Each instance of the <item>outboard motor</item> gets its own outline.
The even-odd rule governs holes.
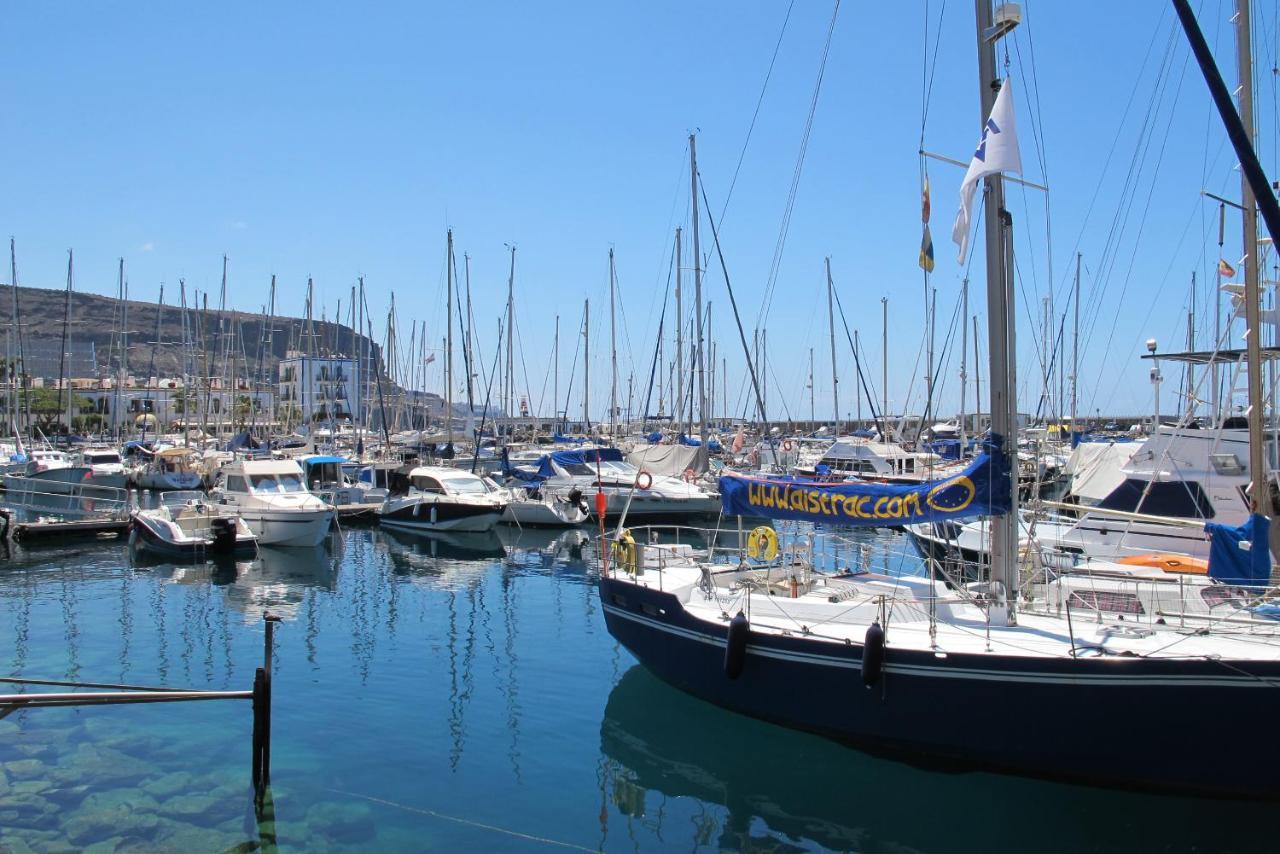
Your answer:
[[[212,539],[211,552],[224,554],[234,552],[237,537],[235,519],[220,517],[211,520]]]
[[[590,506],[585,500],[583,493],[578,487],[573,487],[567,494],[568,503],[578,506],[585,514],[590,514]]]

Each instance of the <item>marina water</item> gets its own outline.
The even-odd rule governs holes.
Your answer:
[[[723,711],[659,683],[606,632],[594,584],[597,554],[586,532],[518,531],[440,539],[351,526],[317,549],[264,549],[252,562],[190,566],[141,562],[119,541],[16,548],[0,570],[0,672],[24,677],[236,690],[248,689],[262,656],[264,611],[282,617],[275,654],[271,798],[261,821],[255,814],[250,779],[250,708],[244,701],[28,710],[0,720],[0,850],[409,850],[1078,851],[1274,850],[1257,804],[1139,795],[987,774],[919,769]],[[892,531],[847,531],[814,535],[819,562],[912,573],[920,568]],[[995,740],[1004,726],[1034,727],[1051,740],[1068,719],[1004,721],[994,696],[989,717],[962,721],[939,707],[937,726],[988,728]],[[1115,709],[1115,725],[1140,736],[1145,715],[1178,715],[1177,708]],[[1226,738],[1206,721],[1187,721],[1186,738],[1223,738],[1223,750],[1248,750],[1247,738]]]

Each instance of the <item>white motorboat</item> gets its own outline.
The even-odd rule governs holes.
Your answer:
[[[224,466],[214,487],[210,492],[211,499],[238,512],[263,545],[294,546],[316,546],[324,539],[335,516],[334,508],[307,490],[301,468],[292,460],[239,460]]]
[[[159,507],[151,509],[135,509],[131,515],[130,545],[165,557],[200,560],[213,556],[250,557],[257,551],[257,537],[241,517],[227,506],[209,502],[199,491],[174,491],[161,494]]]
[[[410,487],[407,495],[387,498],[379,512],[380,523],[391,527],[409,530],[473,532],[489,531],[500,521],[510,498],[508,491],[496,488],[482,478],[461,470],[438,466],[423,466],[412,469],[409,475]]]
[[[628,519],[637,522],[679,521],[690,517],[716,515],[720,510],[720,496],[694,483],[678,478],[653,474],[626,461],[619,450],[610,447],[554,452],[543,457],[538,472],[543,481],[543,492],[568,497],[576,490],[592,502],[598,490],[606,496],[606,518],[619,518],[625,511]]]
[[[571,490],[565,493],[543,492],[534,488],[513,487],[509,491],[512,497],[503,514],[501,521],[523,527],[573,527],[589,520],[589,505],[580,490]]]
[[[98,486],[125,488],[127,484],[127,474],[119,452],[115,448],[105,447],[89,447],[80,452],[75,464],[90,469],[84,480]]]

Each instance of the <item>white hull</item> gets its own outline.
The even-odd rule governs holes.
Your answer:
[[[194,472],[162,472],[142,471],[137,477],[138,488],[162,491],[192,490],[201,488],[202,483],[201,474]]]
[[[289,511],[250,509],[240,509],[239,513],[262,545],[312,547],[321,543],[328,534],[334,514],[333,510],[315,511]]]
[[[571,527],[588,521],[588,516],[579,508],[565,502],[552,502],[535,500],[518,500],[510,502],[503,514],[501,522],[518,525],[524,527]]]

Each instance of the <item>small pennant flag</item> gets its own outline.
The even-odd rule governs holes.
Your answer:
[[[919,265],[926,273],[932,273],[935,265],[934,250],[930,228],[926,222],[924,229],[919,257]]]
[[[1236,276],[1236,270],[1224,259],[1220,258],[1217,269],[1219,277],[1230,278]]]
[[[931,211],[930,186],[927,174],[924,179],[921,202],[922,202],[922,223],[927,225],[930,221]]]
[[[436,360],[436,353],[430,353],[427,357],[424,364],[428,365],[432,363]]]

